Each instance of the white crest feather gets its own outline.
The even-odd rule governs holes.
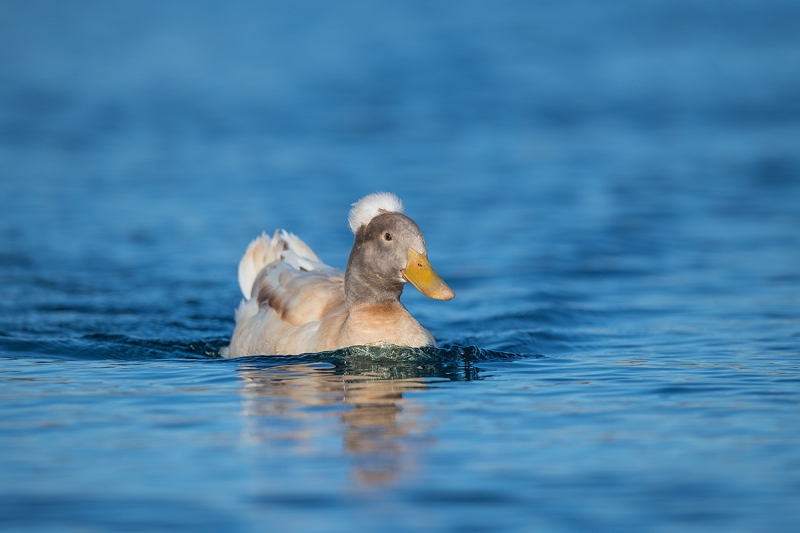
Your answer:
[[[403,213],[404,209],[401,201],[396,195],[386,192],[379,192],[365,196],[352,205],[348,218],[349,224],[354,234],[362,225],[368,224],[376,216],[384,212],[392,212]]]

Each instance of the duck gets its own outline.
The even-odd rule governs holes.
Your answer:
[[[437,346],[433,335],[414,318],[399,300],[408,282],[428,298],[450,300],[456,295],[434,270],[428,260],[425,240],[419,226],[404,213],[403,202],[393,193],[377,192],[363,197],[351,206],[347,220],[355,238],[345,271],[324,264],[306,243],[292,233],[279,229],[270,237],[263,233],[249,244],[238,266],[238,281],[244,297],[235,312],[235,326],[229,346],[221,351],[226,358],[259,355],[292,355],[330,351],[352,346],[371,345],[390,345],[410,347]]]

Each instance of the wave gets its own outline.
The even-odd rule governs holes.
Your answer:
[[[195,341],[139,339],[123,335],[93,334],[76,339],[62,340],[27,340],[0,338],[0,356],[16,358],[109,361],[197,360],[216,364],[235,365],[248,370],[254,370],[312,364],[329,366],[334,374],[369,376],[376,379],[437,378],[459,381],[481,379],[480,364],[544,357],[538,354],[513,353],[484,349],[474,346],[447,345],[440,348],[414,348],[394,346],[355,346],[333,351],[286,356],[253,356],[225,359],[220,356],[220,351],[227,343],[227,337]]]

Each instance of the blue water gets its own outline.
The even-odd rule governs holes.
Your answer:
[[[791,1],[575,1],[560,2],[251,2],[4,2],[0,8],[0,528],[4,531],[698,531],[797,531],[800,514],[800,5]],[[375,190],[395,191],[426,236],[431,263],[458,295],[450,302],[431,301],[409,288],[402,301],[439,341],[440,349],[356,349],[286,358],[221,359],[240,297],[235,270],[245,246],[262,231],[283,227],[299,235],[329,264],[344,268],[353,238],[345,220],[350,203]]]

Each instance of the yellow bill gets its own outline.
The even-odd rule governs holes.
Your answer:
[[[430,298],[445,300],[449,300],[453,298],[455,294],[432,268],[426,256],[417,252],[409,248],[407,264],[402,273],[403,278],[412,283],[421,293]]]

